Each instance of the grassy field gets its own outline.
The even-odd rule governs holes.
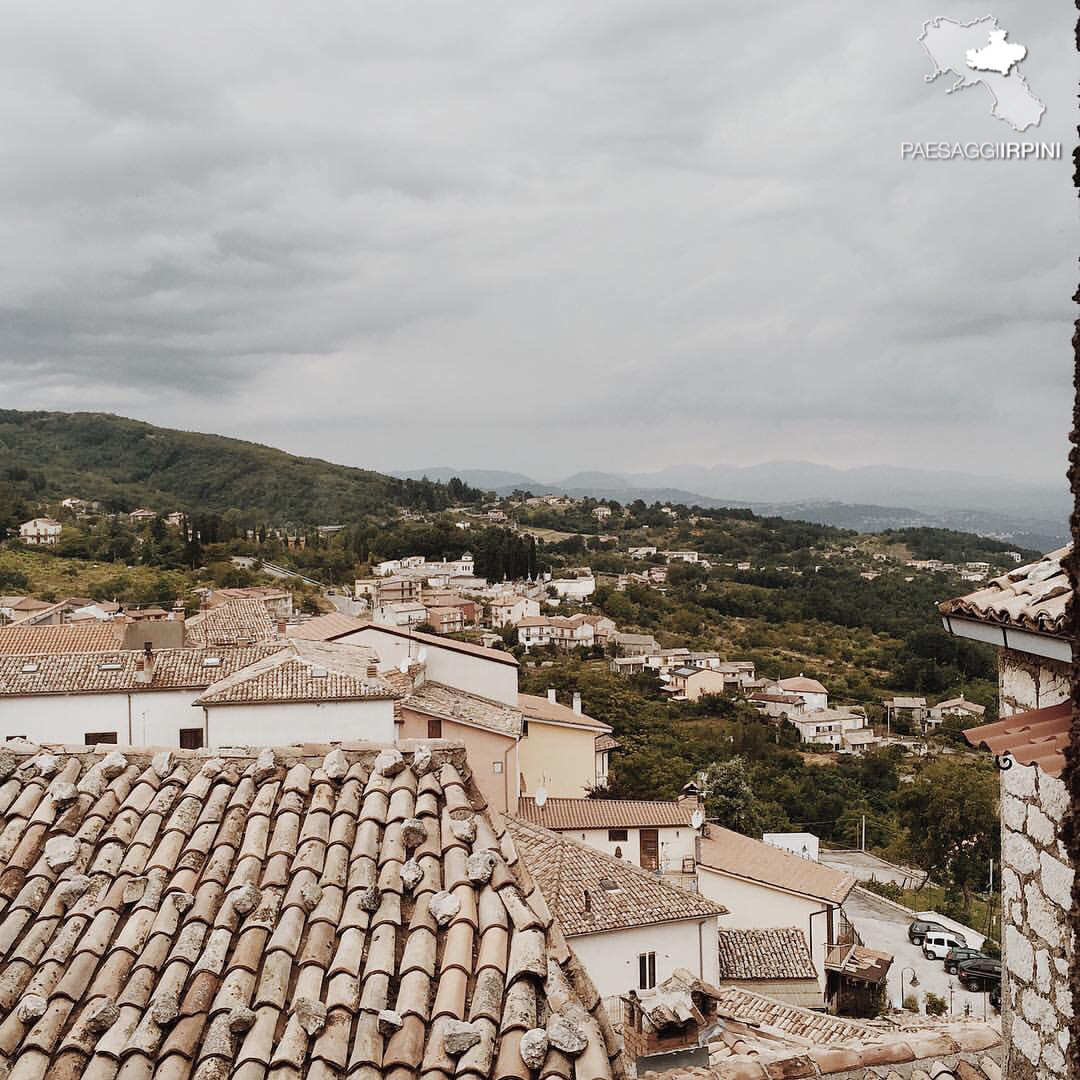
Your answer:
[[[43,553],[26,551],[0,550],[0,592],[12,595],[30,594],[44,600],[57,600],[72,596],[106,600],[118,599],[128,604],[146,605],[169,602],[184,595],[191,583],[191,575],[182,571],[169,571],[149,566],[130,566],[120,563],[104,563],[57,557]]]

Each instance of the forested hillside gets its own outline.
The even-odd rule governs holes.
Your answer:
[[[0,411],[0,528],[32,513],[39,502],[73,496],[101,502],[106,510],[129,510],[138,505],[161,511],[181,510],[221,514],[232,511],[253,519],[316,524],[352,521],[401,506],[431,510],[476,499],[480,493],[458,482],[447,484],[397,479],[367,470],[292,455],[270,447],[220,436],[172,430],[108,414]]]

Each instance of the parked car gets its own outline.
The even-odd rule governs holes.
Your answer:
[[[934,930],[926,933],[923,943],[924,955],[929,959],[944,959],[952,949],[966,947],[966,939],[960,934],[950,931],[942,931]]]
[[[941,924],[936,922],[921,920],[916,920],[910,923],[908,930],[909,941],[917,946],[921,946],[926,935],[929,931],[945,931],[948,929]]]
[[[981,951],[967,946],[952,948],[946,955],[944,959],[944,967],[948,974],[955,975],[958,973],[958,968],[961,961],[976,957],[982,956]]]
[[[976,992],[990,990],[996,985],[1000,988],[1002,966],[1000,961],[992,958],[980,956],[961,961],[958,968],[958,976],[965,989]]]

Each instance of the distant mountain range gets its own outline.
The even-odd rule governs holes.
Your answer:
[[[445,481],[455,475],[470,485],[506,495],[516,490],[610,499],[625,503],[638,499],[713,507],[746,507],[758,513],[870,531],[920,525],[958,529],[1011,540],[1022,546],[1047,550],[1066,543],[1069,505],[1064,479],[1060,488],[953,471],[937,471],[888,466],[840,469],[804,461],[781,461],[752,466],[676,466],[649,473],[579,472],[556,482],[543,482],[517,472],[439,466],[393,473],[397,477]]]

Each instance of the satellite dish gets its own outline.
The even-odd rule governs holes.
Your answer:
[[[700,828],[704,821],[704,817],[700,809],[697,809],[692,813],[691,820],[692,827],[696,829]]]
[[[546,803],[548,796],[546,789],[542,786],[537,789],[534,802],[538,808],[543,808]]]
[[[406,657],[400,661],[399,666],[399,671],[403,674],[407,674],[409,670],[409,661]]]

